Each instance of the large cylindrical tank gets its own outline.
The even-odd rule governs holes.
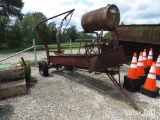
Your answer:
[[[119,24],[120,20],[120,14],[119,10],[117,6],[113,4],[108,4],[108,5],[102,8],[92,11],[86,13],[82,16],[81,20],[81,24],[84,30],[84,31],[88,32],[99,31],[103,29],[104,30],[111,31],[115,29]]]

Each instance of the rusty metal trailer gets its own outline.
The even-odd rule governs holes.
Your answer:
[[[52,17],[44,20],[39,23],[36,27],[36,29],[46,49],[47,61],[48,62],[42,61],[39,62],[39,71],[41,75],[47,77],[48,75],[48,69],[52,68],[56,68],[58,70],[63,67],[71,71],[74,67],[87,70],[90,72],[102,73],[106,73],[111,80],[114,84],[119,90],[127,99],[134,107],[137,110],[141,110],[128,96],[123,89],[120,84],[120,74],[119,69],[120,65],[121,65],[126,62],[126,57],[124,53],[123,47],[117,45],[117,34],[115,34],[114,40],[114,44],[112,49],[105,44],[104,42],[103,35],[103,31],[115,31],[118,24],[119,24],[120,18],[120,14],[119,10],[117,6],[112,4],[108,4],[107,6],[90,12],[86,13],[82,16],[81,23],[84,30],[81,34],[81,39],[85,40],[83,35],[87,33],[92,33],[96,35],[96,39],[94,43],[85,43],[84,47],[85,49],[85,53],[83,54],[79,53],[75,54],[65,54],[61,49],[60,42],[60,38],[59,36],[63,25],[63,21],[70,15],[72,16],[74,9],[68,11]],[[57,31],[56,37],[57,47],[57,51],[49,50],[48,46],[44,37],[43,37],[42,33],[39,28],[42,23],[54,18],[55,18],[62,15],[64,15],[64,17],[61,22],[59,29]],[[115,74],[115,73],[119,74],[119,82],[114,78],[113,74]],[[98,51],[93,53],[91,49],[96,46]],[[94,31],[102,31],[99,33]],[[80,47],[81,47],[81,41],[80,43]],[[80,52],[80,48],[79,49]]]
[[[125,54],[130,58],[129,56],[132,56],[133,52],[137,52],[138,54],[145,48],[146,48],[148,52],[151,47],[153,48],[153,58],[155,62],[157,58],[160,53],[160,24],[136,24],[134,25],[121,25],[117,26],[116,32],[117,30],[119,40],[118,38],[119,45],[123,46],[124,50],[125,50]],[[110,32],[110,39],[114,39],[115,34],[114,32]]]

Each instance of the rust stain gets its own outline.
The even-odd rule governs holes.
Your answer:
[[[84,14],[81,19],[81,24],[84,30],[84,31],[88,32],[92,32],[102,30],[109,30],[107,31],[113,30],[118,26],[120,19],[120,14],[119,10],[117,6],[113,4],[108,4],[107,6],[102,8],[91,11]]]
[[[119,34],[119,41],[129,41],[136,42],[147,43],[156,44],[160,44],[160,24],[150,24],[146,25],[119,25],[117,28],[117,30]],[[113,38],[115,34],[111,32],[110,37]]]

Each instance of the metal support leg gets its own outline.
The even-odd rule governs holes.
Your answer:
[[[143,110],[138,106],[136,104],[126,93],[120,85],[112,75],[108,72],[106,72],[106,73],[110,79],[118,89],[123,96],[129,101],[134,108],[136,110],[141,112],[142,114],[143,112]]]

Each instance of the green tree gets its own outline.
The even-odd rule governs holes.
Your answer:
[[[7,40],[6,41],[6,36],[8,36],[6,32],[7,32],[8,27],[12,26],[10,24],[9,26],[10,20],[11,22],[10,17],[16,17],[20,19],[22,19],[23,15],[21,12],[22,7],[23,9],[24,2],[23,4],[22,0],[0,0],[0,37],[1,35],[0,40],[0,46],[4,46],[6,44]]]
[[[19,27],[22,28],[23,38],[23,45],[26,46],[24,45],[29,45],[31,40],[34,39],[36,40],[36,44],[41,44],[41,41],[35,29],[35,27],[41,20],[46,19],[46,16],[42,14],[44,13],[39,12],[36,12],[34,13],[29,13],[25,14],[23,19],[22,21],[18,20],[16,21],[16,25],[17,23]],[[43,24],[42,24],[40,28],[45,38],[46,38],[47,34],[48,36],[47,29],[47,24],[45,23]]]
[[[54,22],[50,22],[47,27],[48,28],[49,42],[50,43],[56,43],[56,33],[57,31],[55,22],[53,21]]]
[[[22,0],[0,0],[0,10],[1,8],[0,12],[0,16],[3,16],[8,18],[11,17],[17,17],[21,19],[22,19],[23,15],[21,12],[22,7],[23,9],[24,2],[23,4]]]
[[[8,47],[12,48],[16,48],[21,46],[23,34],[22,35],[21,27],[20,29],[18,25],[17,27],[16,23],[15,25],[9,26],[6,32],[7,36],[6,37],[6,42]]]
[[[61,36],[61,42],[66,42],[70,40],[70,39],[74,42],[76,38],[77,40],[78,33],[75,25],[74,27],[72,24],[72,26],[66,29],[66,31],[65,31],[63,36]]]
[[[108,32],[104,34],[104,38],[108,39],[109,37],[110,39],[110,32]]]
[[[83,35],[85,39],[93,39],[93,37],[94,39],[93,34],[85,34]]]
[[[6,30],[8,26],[8,24],[10,21],[10,19],[8,18],[3,17],[5,16],[0,16],[0,46],[4,46],[6,43]]]

